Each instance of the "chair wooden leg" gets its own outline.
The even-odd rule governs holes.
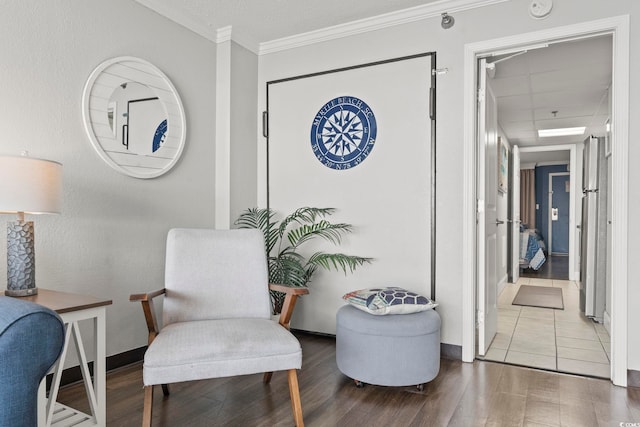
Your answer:
[[[301,403],[296,369],[288,370],[288,380],[293,413],[295,423],[296,427],[303,427],[304,425]]]
[[[274,372],[265,372],[263,376],[263,383],[266,384],[270,383],[273,373]]]
[[[153,396],[153,385],[149,385],[144,387],[144,403],[143,414],[142,427],[151,427],[152,410]]]

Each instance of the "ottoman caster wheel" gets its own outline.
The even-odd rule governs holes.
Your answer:
[[[419,384],[416,386],[418,391],[423,391],[424,389],[424,384]]]
[[[358,388],[363,388],[365,384],[361,381],[357,380],[354,379],[355,386]]]

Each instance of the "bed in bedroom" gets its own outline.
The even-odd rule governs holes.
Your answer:
[[[520,234],[520,259],[519,263],[521,269],[525,269],[530,268],[534,270],[537,270],[545,263],[546,259],[544,252],[545,248],[545,243],[537,229],[523,229]]]

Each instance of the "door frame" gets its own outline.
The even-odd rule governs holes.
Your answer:
[[[484,41],[466,44],[464,50],[464,101],[463,123],[464,129],[463,156],[463,203],[462,258],[463,262],[462,281],[462,360],[471,363],[475,358],[476,306],[476,252],[477,248],[476,233],[476,188],[477,172],[475,164],[477,155],[476,122],[476,96],[477,58],[495,51],[516,48],[552,41],[557,42],[575,38],[608,34],[612,34],[613,52],[612,97],[612,144],[616,147],[612,154],[612,198],[613,202],[612,225],[612,251],[611,380],[615,385],[627,387],[627,332],[628,254],[627,250],[628,202],[629,97],[629,14],[608,18]]]
[[[548,254],[553,255],[553,245],[552,238],[553,240],[552,227],[552,210],[553,193],[552,186],[554,177],[569,176],[569,180],[571,181],[570,172],[553,172],[548,174],[549,178],[548,187],[548,208],[547,212],[548,216],[548,231],[547,233],[549,242],[548,243]],[[571,230],[575,228],[575,226],[572,227],[572,212],[574,209],[574,196],[573,189],[570,181],[569,206],[569,234],[568,239],[571,240]],[[571,260],[569,260],[569,265],[571,265]],[[569,254],[572,252],[569,248]]]

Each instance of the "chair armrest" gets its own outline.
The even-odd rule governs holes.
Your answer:
[[[159,332],[153,301],[153,298],[162,295],[166,293],[166,289],[161,289],[146,293],[140,294],[131,294],[129,298],[130,301],[141,301],[142,306],[149,334],[148,337],[148,344],[150,345]]]
[[[269,284],[269,289],[271,290],[285,293],[285,300],[280,314],[279,321],[280,324],[288,330],[290,326],[290,321],[298,296],[308,294],[309,292],[308,288],[304,287],[292,287],[280,284]]]
[[[153,291],[147,293],[137,294],[131,294],[129,298],[130,301],[148,301],[158,296],[166,293],[166,289],[163,289],[165,288]]]

